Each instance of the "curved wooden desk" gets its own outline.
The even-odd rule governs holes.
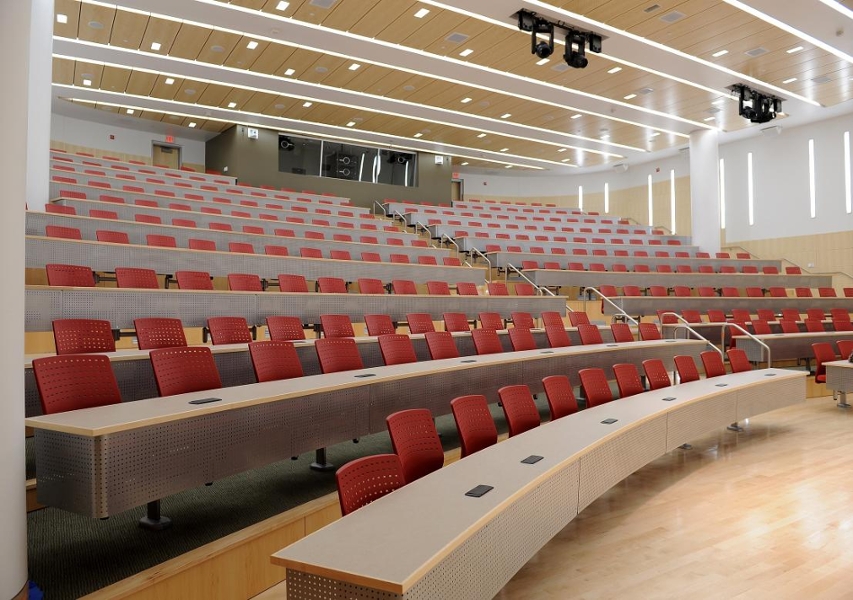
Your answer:
[[[655,458],[708,431],[751,416],[805,401],[805,373],[772,369],[730,375],[671,387],[608,403],[547,424],[467,457],[408,485],[272,555],[273,563],[286,567],[288,600],[364,599],[388,598],[460,600],[489,599],[549,540],[606,490]],[[480,498],[465,497],[465,492],[479,484],[493,485],[494,489]],[[545,457],[533,465],[519,462],[532,454]],[[601,423],[608,418],[618,419],[614,424]]]

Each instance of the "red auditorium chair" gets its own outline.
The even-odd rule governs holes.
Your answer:
[[[656,285],[652,285],[648,287],[649,295],[655,297],[664,297],[668,296],[668,292],[665,286]]]
[[[187,219],[180,219],[176,218],[172,220],[172,226],[182,227],[195,228],[197,225],[195,221]]]
[[[582,345],[602,344],[604,343],[598,326],[589,324],[581,324],[577,326],[578,333],[580,337]]]
[[[236,253],[249,254],[253,254],[255,253],[253,245],[251,243],[239,242],[232,242],[234,241],[228,243],[229,252]]]
[[[209,225],[209,229],[219,231],[224,231],[229,232],[233,230],[232,226],[228,223],[211,222]]]
[[[209,240],[192,238],[188,240],[188,247],[193,250],[206,251],[216,251],[216,242]]]
[[[45,207],[45,213],[50,214],[77,215],[76,210],[73,206],[69,206],[56,204],[47,204]]]
[[[532,284],[524,282],[519,282],[514,285],[514,291],[516,296],[520,296],[529,297],[536,295],[536,288]]]
[[[806,331],[812,333],[825,333],[825,329],[824,324],[820,321],[812,319],[806,319],[805,321]]]
[[[644,341],[661,340],[662,338],[661,331],[655,323],[643,322],[638,324],[638,329],[640,340]]]
[[[50,238],[76,240],[82,240],[82,235],[80,229],[76,228],[52,225],[46,225],[45,230],[46,236]]]
[[[429,331],[424,334],[428,349],[432,360],[459,358],[459,352],[451,333],[446,331],[441,332]]]
[[[431,315],[426,313],[407,313],[406,318],[410,334],[423,334],[435,331],[433,321]]]
[[[481,395],[468,395],[454,398],[450,403],[461,445],[461,459],[497,443],[497,430],[485,397]]]
[[[79,287],[95,287],[95,282],[94,273],[90,267],[85,266],[61,264],[46,264],[45,268],[49,287],[50,286]]]
[[[446,296],[451,295],[450,289],[448,283],[444,281],[426,281],[427,291],[429,295],[439,295]]]
[[[816,360],[815,375],[815,383],[826,383],[826,372],[825,363],[834,361],[838,359],[830,342],[812,343],[812,349]]]
[[[96,240],[100,242],[123,244],[129,244],[130,241],[127,233],[107,230],[96,230]]]
[[[498,393],[506,419],[509,438],[521,434],[540,425],[540,416],[532,395],[527,385],[512,385],[499,388]]]
[[[772,334],[772,330],[768,322],[760,319],[751,321],[752,328],[754,335],[768,335]]]
[[[514,327],[529,329],[535,328],[535,323],[531,314],[527,312],[511,312],[510,317]]]
[[[417,358],[415,352],[414,347],[408,335],[400,334],[385,334],[378,337],[378,342],[381,354],[385,365],[387,366],[417,362]]]
[[[355,335],[349,315],[333,314],[327,315],[320,315],[320,320],[322,331],[326,338],[353,338]]]
[[[259,292],[263,291],[263,286],[259,276],[254,274],[228,274],[227,277],[228,284],[231,291],[238,291]]]
[[[571,345],[570,339],[563,325],[562,324],[558,326],[554,325],[546,325],[545,328],[546,338],[550,348],[567,347]]]
[[[461,267],[462,265],[461,260],[456,257],[442,257],[442,261],[445,266],[456,266]]]
[[[376,294],[381,295],[385,294],[385,288],[381,280],[372,278],[359,278],[357,282],[360,294]]]
[[[364,506],[404,486],[405,482],[403,469],[399,458],[394,454],[381,454],[356,459],[339,468],[335,474],[342,516],[347,515]]]
[[[562,316],[559,312],[555,311],[545,311],[540,314],[543,323],[543,327],[554,326],[563,328],[565,325]],[[570,317],[575,313],[569,312]]]
[[[279,274],[278,277],[279,287],[281,292],[300,293],[307,293],[308,291],[307,283],[304,276],[291,274]]]
[[[835,289],[831,287],[818,287],[819,297],[838,297]]]
[[[206,272],[194,271],[176,271],[174,274],[179,286],[183,290],[193,290],[210,291],[214,290],[210,275]]]
[[[795,288],[796,297],[813,297],[812,292],[810,288],[800,287]]]
[[[226,316],[224,317],[209,317],[207,320],[207,326],[210,333],[213,345],[236,344],[248,343],[252,342],[252,337],[251,332],[245,318],[240,316]]]
[[[758,319],[764,321],[775,321],[776,319],[775,311],[773,309],[759,308],[756,312]]]
[[[321,250],[313,248],[303,247],[300,250],[300,257],[304,258],[319,259],[323,258]]]
[[[115,271],[117,287],[122,288],[151,289],[159,289],[160,287],[156,272],[152,269],[128,267],[116,267]]]
[[[57,355],[109,352],[114,352],[116,348],[110,322],[105,320],[85,319],[57,319],[52,322],[52,326]]]
[[[620,398],[626,398],[641,393],[645,391],[638,371],[636,367],[633,363],[622,363],[613,365],[613,370],[616,380]]]
[[[47,415],[74,410],[104,406],[121,403],[121,395],[108,357],[101,355],[76,355],[72,354],[32,359],[33,372],[39,394],[43,414]]]
[[[693,294],[691,288],[687,286],[683,286],[679,285],[680,286],[673,286],[673,290],[676,297],[689,297]]]
[[[425,265],[437,265],[436,257],[432,256],[418,256],[417,259],[418,264]]]
[[[505,329],[505,324],[500,314],[495,312],[481,312],[478,316],[481,328],[485,329],[500,330]]]
[[[779,322],[780,327],[783,333],[801,333],[797,322],[792,320],[782,318]]]
[[[473,342],[478,355],[482,355],[502,353],[503,349],[500,339],[495,330],[491,329],[476,329],[471,332]]]
[[[404,479],[407,484],[441,468],[444,463],[444,452],[430,411],[426,409],[410,409],[397,412],[385,417],[394,452],[399,458],[403,468]]]
[[[781,316],[782,320],[796,321],[800,321],[800,313],[798,309],[788,308],[782,308],[781,311]]]
[[[508,289],[506,284],[502,282],[488,282],[487,285],[488,294],[492,296],[508,296],[509,294]]]
[[[673,357],[673,361],[678,374],[680,383],[686,383],[699,380],[700,378],[696,364],[692,356],[686,355],[678,355]]]
[[[417,295],[417,289],[415,283],[410,280],[394,279],[391,283],[393,293],[399,295]]]
[[[390,256],[390,262],[396,264],[410,264],[409,256],[405,254],[391,253]]]
[[[647,359],[642,362],[645,375],[649,385],[649,390],[655,390],[665,388],[672,385],[670,378],[663,362],[661,359]]]
[[[304,372],[294,345],[288,341],[262,341],[258,342],[250,342],[248,346],[254,372],[258,383],[303,377]]]
[[[362,252],[361,257],[363,262],[382,262],[381,257],[378,253],[372,252]]]
[[[530,329],[519,327],[512,327],[508,332],[513,351],[518,351],[533,350],[538,349]]]
[[[824,310],[819,308],[808,308],[806,311],[806,316],[807,320],[814,320],[821,321],[826,317]]]
[[[572,311],[568,314],[571,326],[576,327],[583,325],[589,325],[590,321],[588,316],[586,312],[578,311]],[[560,319],[560,324],[562,324],[562,319]],[[556,323],[546,323],[549,324],[558,324]],[[544,312],[543,314],[543,320],[544,318]]]
[[[389,315],[385,314],[372,314],[364,316],[368,336],[376,336],[387,335],[396,333],[396,328]]]
[[[271,341],[281,341],[304,340],[305,334],[302,322],[299,317],[291,316],[267,316],[266,323],[270,339]]]
[[[275,256],[289,256],[289,252],[287,247],[276,245],[264,245],[264,251],[266,255]],[[192,242],[192,240],[189,241]]]
[[[316,281],[320,293],[331,293],[344,294],[348,293],[347,284],[342,278],[332,277],[318,277]]]
[[[450,312],[448,313],[443,313],[443,318],[445,327],[445,331],[452,332],[465,332],[470,331],[470,328],[467,316],[464,313]]]
[[[546,376],[542,381],[549,407],[552,421],[578,412],[578,405],[569,379],[564,375]]]
[[[629,325],[626,323],[611,323],[610,327],[613,337],[615,343],[626,343],[635,341],[634,336]]]
[[[612,401],[613,397],[605,372],[599,368],[581,369],[578,373],[587,407],[594,407]]]
[[[364,368],[355,340],[351,338],[326,338],[317,339],[314,345],[322,373],[326,374],[345,371],[356,370]]]
[[[697,324],[702,323],[702,319],[700,311],[692,309],[684,309],[681,315],[688,323],[693,324]]]
[[[721,295],[724,297],[740,297],[739,291],[736,287],[732,287],[721,287]]]
[[[713,349],[700,353],[700,358],[702,362],[706,377],[709,378],[726,375],[726,369],[721,354]]]
[[[478,296],[479,294],[476,284],[469,282],[456,282],[456,288],[457,294],[461,296]]]
[[[184,329],[180,319],[154,317],[134,319],[134,324],[139,350],[145,350],[187,346]]]
[[[734,322],[741,323],[747,323],[751,321],[751,312],[747,309],[741,309],[735,308],[731,310],[732,314],[732,318]]]
[[[850,356],[853,355],[853,340],[839,340],[836,342],[839,352],[842,359],[849,359]]]
[[[622,291],[623,295],[630,297],[637,297],[641,296],[641,291],[639,286],[633,285],[624,285]]]
[[[156,234],[146,234],[146,242],[148,246],[168,248],[177,248],[177,244],[175,238],[171,236]]]
[[[732,373],[744,372],[752,370],[752,366],[748,359],[745,351],[738,348],[731,348],[726,351]]]
[[[160,396],[166,396],[221,388],[221,382],[210,348],[205,346],[159,348],[150,351],[149,355],[152,365],[158,390]]]

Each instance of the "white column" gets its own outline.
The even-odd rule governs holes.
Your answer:
[[[26,200],[29,208],[35,210],[43,210],[49,199],[49,155],[51,138],[52,72],[52,45],[54,10],[54,0],[28,0],[25,4],[32,4],[32,18],[29,31],[29,72],[27,124],[27,183]]]
[[[4,515],[0,522],[0,599],[17,598],[27,581],[26,523],[23,379],[24,335],[24,257],[25,203],[28,199],[43,206],[47,198],[47,146],[40,157],[35,147],[30,151],[30,129],[42,138],[46,129],[49,138],[51,78],[50,57],[52,41],[53,0],[15,0],[0,2],[0,54],[9,58],[3,62],[0,90],[0,128],[7,141],[0,151],[0,177],[3,193],[0,199],[0,254],[3,258],[3,284],[0,288],[0,329],[3,333],[3,341],[0,345],[0,379],[3,383],[3,407],[0,413],[0,498]],[[38,184],[44,191],[39,198],[28,187],[30,176],[43,178]],[[44,107],[44,97],[47,103],[41,114],[34,113],[35,107]],[[34,53],[40,57],[30,68]]]
[[[712,253],[720,251],[720,223],[718,135],[714,130],[700,130],[690,134],[690,164],[692,242],[704,251]]]

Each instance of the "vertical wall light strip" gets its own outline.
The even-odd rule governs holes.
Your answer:
[[[726,227],[726,212],[725,171],[725,160],[721,158],[719,161],[719,187],[720,209],[720,226],[723,231]]]
[[[648,216],[649,226],[653,226],[653,189],[652,176],[651,173],[648,177]]]
[[[815,174],[814,145],[814,139],[810,139],[808,144],[809,156],[809,184],[810,206],[810,214],[811,218],[816,218],[816,197]]]
[[[754,189],[753,166],[753,155],[751,152],[747,154],[747,168],[748,190],[748,219],[749,225],[754,225]]]
[[[609,184],[605,182],[604,191],[604,210],[607,215],[610,209],[609,200]],[[848,163],[849,166],[849,160]]]
[[[845,193],[846,211],[849,215],[853,210],[853,189],[851,189],[851,159],[850,136],[850,132],[848,131],[844,133],[844,166],[845,188]]]
[[[578,208],[583,211],[584,206],[583,191],[583,187],[582,185],[578,187]]]
[[[671,230],[674,235],[676,232],[676,202],[675,179],[675,171],[671,169],[670,176],[670,196]]]

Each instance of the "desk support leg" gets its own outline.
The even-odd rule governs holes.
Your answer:
[[[685,450],[689,450],[693,449],[693,446],[692,445],[688,443],[685,443],[681,445],[680,444],[679,449]]]
[[[320,448],[315,451],[315,462],[310,465],[310,469],[318,471],[332,471],[336,469],[335,465],[327,462],[326,448]]]
[[[737,422],[733,423],[727,427],[727,430],[737,432],[743,432],[744,430],[743,428],[739,426]]]
[[[840,391],[839,401],[836,405],[840,408],[849,408],[852,406],[851,405],[847,403],[846,396],[846,392],[842,391],[841,393]]]
[[[147,516],[140,519],[139,524],[142,528],[156,531],[160,531],[170,527],[171,525],[171,519],[161,515],[161,500],[157,500],[147,503]]]

